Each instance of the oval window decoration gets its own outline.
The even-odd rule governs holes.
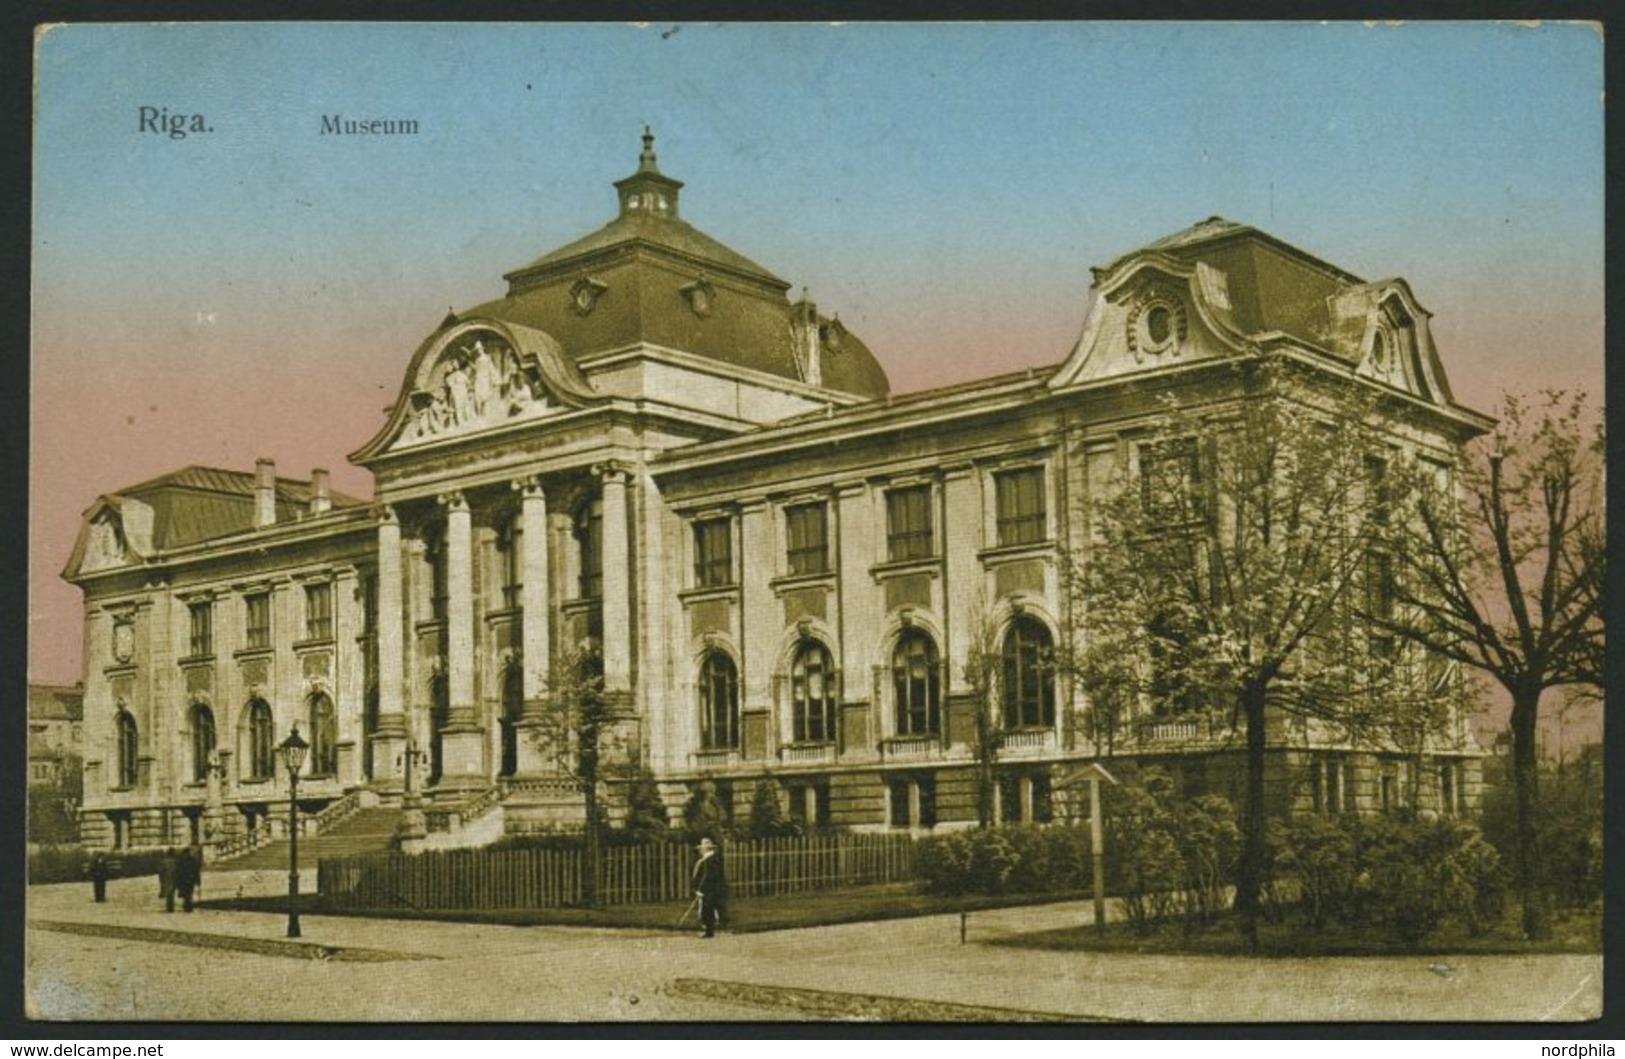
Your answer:
[[[1145,315],[1145,321],[1147,344],[1152,347],[1161,347],[1166,345],[1172,337],[1173,327],[1171,312],[1166,305],[1159,304],[1151,307]]]

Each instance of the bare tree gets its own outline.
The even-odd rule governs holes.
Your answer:
[[[1070,667],[1111,733],[1131,705],[1174,716],[1223,718],[1246,739],[1236,904],[1245,938],[1255,948],[1265,862],[1266,719],[1273,712],[1320,717],[1348,738],[1381,738],[1399,717],[1381,695],[1390,667],[1370,664],[1371,648],[1358,624],[1352,596],[1372,575],[1367,453],[1382,451],[1383,433],[1376,408],[1351,386],[1336,394],[1315,386],[1289,364],[1260,357],[1238,363],[1230,398],[1196,409],[1169,399],[1161,420],[1133,446],[1137,466],[1125,464],[1115,494],[1094,504],[1088,553],[1070,564],[1071,613],[1082,635],[1062,663]]]
[[[584,815],[584,864],[582,896],[587,905],[597,905],[603,819],[600,790],[611,718],[605,695],[601,658],[595,650],[583,648],[556,658],[547,678],[547,694],[538,724],[531,733],[559,771],[575,783],[582,794]]]
[[[1393,634],[1486,674],[1508,692],[1517,824],[1517,860],[1525,935],[1542,938],[1550,929],[1539,877],[1537,726],[1543,692],[1562,686],[1603,689],[1605,563],[1601,427],[1592,435],[1586,424],[1596,418],[1583,395],[1548,390],[1532,400],[1505,395],[1498,429],[1469,448],[1454,485],[1440,469],[1417,468],[1410,486],[1409,517],[1403,520],[1402,575],[1398,580],[1401,605],[1392,615],[1370,615],[1372,622]]]

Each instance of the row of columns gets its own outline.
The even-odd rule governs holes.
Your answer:
[[[484,783],[488,774],[482,725],[475,698],[475,644],[473,514],[461,491],[438,497],[446,513],[446,673],[449,711],[440,730],[442,783]],[[407,770],[412,768],[403,612],[405,606],[402,529],[393,508],[385,505],[378,524],[377,649],[379,705],[374,737],[374,781],[389,786],[422,786],[408,782]],[[547,496],[539,480],[528,478],[511,484],[520,495],[521,671],[523,704],[520,728],[535,728],[540,722],[546,694],[551,640]],[[632,629],[627,489],[632,471],[625,464],[609,463],[592,468],[601,485],[602,659],[606,691],[628,693],[631,685]],[[529,740],[520,739],[520,773],[544,772],[546,766]]]

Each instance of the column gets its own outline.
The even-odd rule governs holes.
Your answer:
[[[550,610],[547,502],[545,494],[538,480],[532,478],[514,485],[522,492],[520,546],[523,672],[525,713],[534,713],[546,691],[546,682],[550,659]]]
[[[521,641],[523,692],[523,714],[519,724],[517,774],[532,775],[547,771],[549,764],[540,733],[551,657],[550,638],[551,594],[549,590],[549,524],[546,497],[538,479],[533,477],[513,483],[513,488],[521,492],[520,547],[521,606],[522,610]]]
[[[460,490],[440,498],[447,511],[446,555],[448,715],[442,731],[442,786],[476,786],[484,771],[483,738],[474,703],[474,614],[472,556],[472,515],[467,503]]]
[[[404,668],[402,567],[401,556],[401,529],[393,508],[385,505],[378,526],[376,613],[378,711],[376,731],[371,736],[373,747],[373,782],[393,788],[402,785],[408,737],[403,681]]]
[[[602,595],[603,657],[605,690],[612,695],[629,692],[631,685],[631,643],[635,630],[630,603],[630,573],[627,504],[627,487],[630,471],[624,463],[612,462],[595,468],[602,481]]]

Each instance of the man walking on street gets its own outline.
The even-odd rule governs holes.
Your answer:
[[[99,850],[92,854],[89,866],[89,875],[93,885],[94,902],[105,903],[107,882],[110,872],[107,856]]]
[[[175,907],[175,897],[178,868],[176,850],[171,846],[165,850],[159,861],[158,877],[160,886],[160,897],[165,903],[165,911],[173,914]]]
[[[726,896],[726,881],[720,854],[713,840],[706,836],[698,845],[699,857],[694,869],[692,879],[700,911],[699,915],[703,938],[713,938],[720,919],[721,908]]]

